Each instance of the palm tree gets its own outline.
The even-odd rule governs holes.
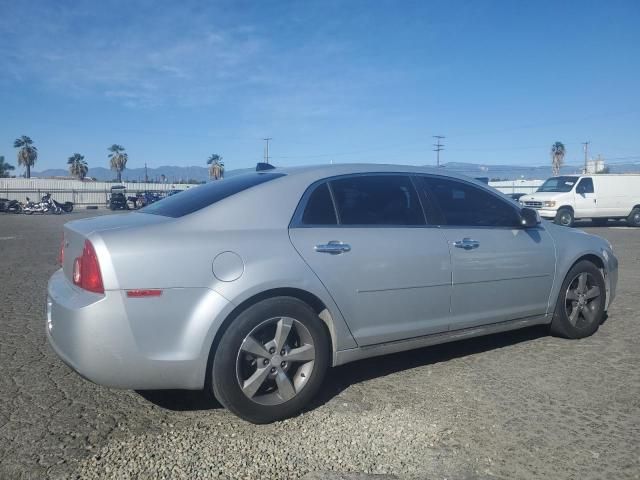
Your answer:
[[[210,166],[209,173],[211,178],[215,180],[223,179],[224,174],[224,164],[222,161],[222,156],[216,154],[212,154],[207,161]]]
[[[68,160],[69,170],[70,174],[76,177],[80,180],[82,180],[86,177],[88,170],[88,163],[84,160],[84,156],[78,153],[74,153]]]
[[[5,178],[9,177],[9,172],[15,169],[15,167],[7,162],[5,162],[5,158],[4,156],[0,156],[0,178]]]
[[[565,146],[562,142],[556,141],[551,148],[551,155],[552,171],[554,176],[558,176],[560,172],[561,167],[563,166],[563,162],[566,152]]]
[[[126,164],[128,159],[128,155],[125,151],[125,149],[122,145],[114,144],[108,148],[108,151],[111,152],[108,156],[110,160],[110,169],[117,171],[117,181],[121,183],[121,175],[122,171],[126,168]]]
[[[19,148],[17,155],[18,165],[26,167],[26,178],[30,178],[30,173],[31,167],[35,164],[38,155],[37,148],[33,145],[33,141],[30,137],[23,135],[14,141],[14,148]]]

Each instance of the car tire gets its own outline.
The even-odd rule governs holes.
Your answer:
[[[591,261],[583,260],[574,265],[567,275],[561,287],[550,328],[553,335],[571,339],[577,339],[590,336],[598,329],[604,318],[606,297],[606,287],[602,272]]]
[[[631,212],[629,216],[627,218],[627,222],[629,226],[638,227],[640,227],[640,208],[634,208]]]
[[[559,225],[570,227],[574,224],[574,215],[571,209],[567,208],[562,208],[558,210],[558,211],[553,222]]]
[[[324,325],[312,308],[301,300],[291,297],[274,297],[256,303],[239,314],[224,332],[215,350],[210,376],[213,394],[222,405],[238,416],[252,423],[263,424],[287,418],[299,413],[317,393],[323,381],[330,359],[330,340]]]

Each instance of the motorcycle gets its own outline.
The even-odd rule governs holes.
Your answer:
[[[23,212],[23,206],[18,200],[14,200],[2,199],[0,210],[6,213],[10,213],[19,214]]]
[[[23,208],[24,213],[28,215],[35,213],[39,213],[43,214],[50,213],[56,214],[58,215],[62,213],[62,209],[53,202],[51,198],[50,194],[46,194],[39,203],[35,203],[31,201],[29,197],[26,198],[27,204]]]
[[[51,194],[47,193],[45,197],[48,196],[51,201],[65,213],[69,213],[73,211],[74,206],[73,202],[69,201],[64,202],[64,203],[56,201],[56,200],[51,198]],[[43,199],[44,200],[44,196]]]

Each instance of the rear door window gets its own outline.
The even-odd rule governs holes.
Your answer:
[[[322,183],[316,187],[309,197],[302,217],[302,224],[307,226],[316,225],[337,225],[335,209],[327,183]]]
[[[332,190],[340,225],[348,226],[355,225],[383,225],[414,226],[425,225],[425,218],[416,192],[409,176],[405,175],[359,175],[331,180],[330,185]]]
[[[139,212],[177,218],[194,212],[211,205],[223,199],[255,186],[285,176],[281,173],[249,173],[235,176],[221,180],[217,180],[201,186],[191,188],[176,195],[171,196],[142,208]]]

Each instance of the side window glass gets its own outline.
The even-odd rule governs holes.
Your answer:
[[[441,210],[445,224],[455,226],[489,226],[512,227],[519,225],[519,216],[515,207],[486,191],[478,187],[455,180],[433,177],[422,177],[427,186],[428,191]]]
[[[302,224],[307,225],[335,225],[337,224],[334,206],[327,183],[323,183],[315,188],[309,197],[302,217]]]
[[[423,212],[416,192],[409,176],[401,175],[367,175],[342,178],[330,181],[338,213],[340,225],[388,225],[413,226],[425,224]]]
[[[590,193],[594,193],[593,179],[589,178],[583,178],[579,183],[577,187],[576,188],[576,192],[580,194]]]

